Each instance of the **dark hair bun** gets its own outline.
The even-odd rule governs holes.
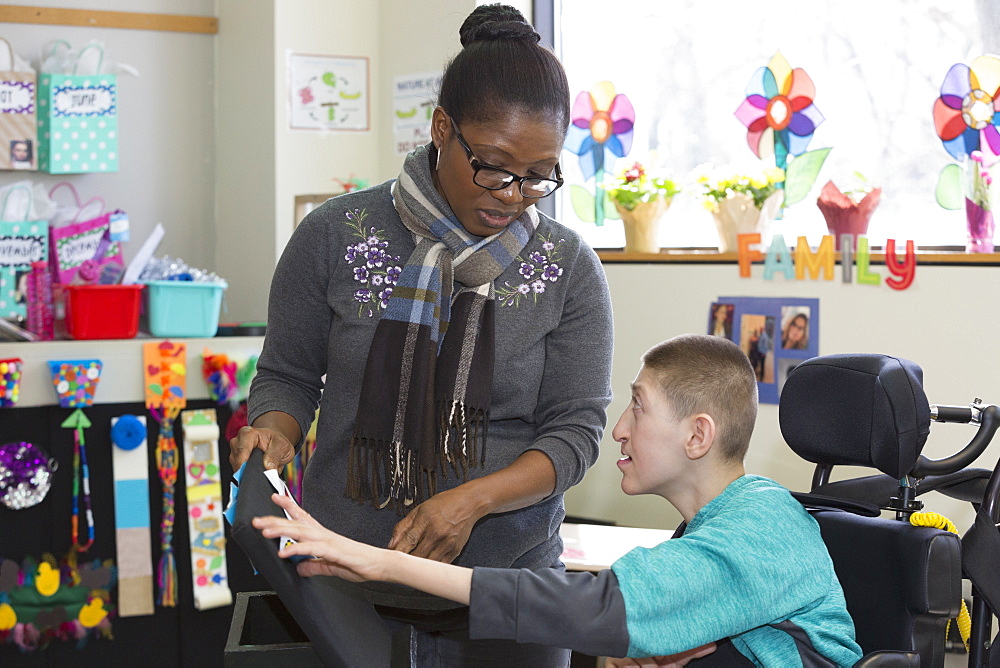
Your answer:
[[[540,36],[517,9],[507,5],[492,4],[478,6],[465,20],[459,31],[461,43],[464,47],[474,42],[481,41],[508,40],[524,40],[536,43],[540,41]]]

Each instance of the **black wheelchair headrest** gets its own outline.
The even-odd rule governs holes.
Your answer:
[[[812,358],[800,364],[790,372],[781,391],[779,407],[779,425],[783,437],[793,451],[808,461],[818,464],[872,466],[893,478],[901,478],[912,470],[928,436],[930,424],[929,404],[922,387],[922,369],[911,361],[882,354],[839,354]]]

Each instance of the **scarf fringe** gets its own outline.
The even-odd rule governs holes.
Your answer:
[[[438,415],[442,446],[439,451],[439,463],[444,479],[447,479],[449,467],[464,483],[468,478],[469,468],[479,468],[485,466],[486,444],[489,416],[488,409],[470,409],[463,401],[438,401],[436,409]]]
[[[449,469],[464,483],[468,478],[468,470],[485,467],[486,443],[489,415],[485,409],[469,409],[462,401],[438,402],[437,413],[444,447],[440,448],[436,471],[420,467],[418,452],[402,443],[356,436],[352,438],[348,458],[348,470],[345,494],[356,501],[369,503],[377,509],[391,507],[398,515],[403,516],[416,505],[438,493],[438,473],[444,481],[448,479]]]

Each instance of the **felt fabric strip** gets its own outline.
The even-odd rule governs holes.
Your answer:
[[[111,420],[111,435],[114,446],[112,454],[114,482],[118,582],[118,614],[122,617],[149,615],[154,614],[154,603],[149,494],[149,455],[146,434],[146,416],[123,415]]]
[[[229,605],[233,599],[228,583],[223,518],[223,511],[218,446],[219,431],[215,409],[185,410],[181,415],[184,432],[184,456],[189,535],[191,543],[190,552],[195,608],[202,610]]]
[[[392,190],[394,205],[404,226],[413,233],[417,245],[406,263],[377,326],[367,360],[349,456],[346,495],[381,508],[390,505],[400,514],[436,493],[438,480],[453,473],[466,480],[469,468],[480,466],[484,458],[494,365],[495,279],[512,263],[536,231],[540,219],[533,205],[496,235],[484,238],[469,234],[434,186],[428,149],[422,146],[408,155]]]

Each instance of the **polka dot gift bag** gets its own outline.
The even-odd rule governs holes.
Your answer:
[[[35,214],[34,194],[27,182],[19,182],[0,190],[0,318],[19,320],[27,317],[27,300],[28,282],[32,263],[48,261],[48,221],[33,218]]]
[[[76,54],[67,51],[63,58],[47,59],[39,76],[38,124],[40,169],[51,174],[65,174],[107,172],[118,172],[118,142],[117,74],[108,73],[104,64],[103,47],[98,44],[90,44]],[[62,71],[50,71],[53,61]]]

